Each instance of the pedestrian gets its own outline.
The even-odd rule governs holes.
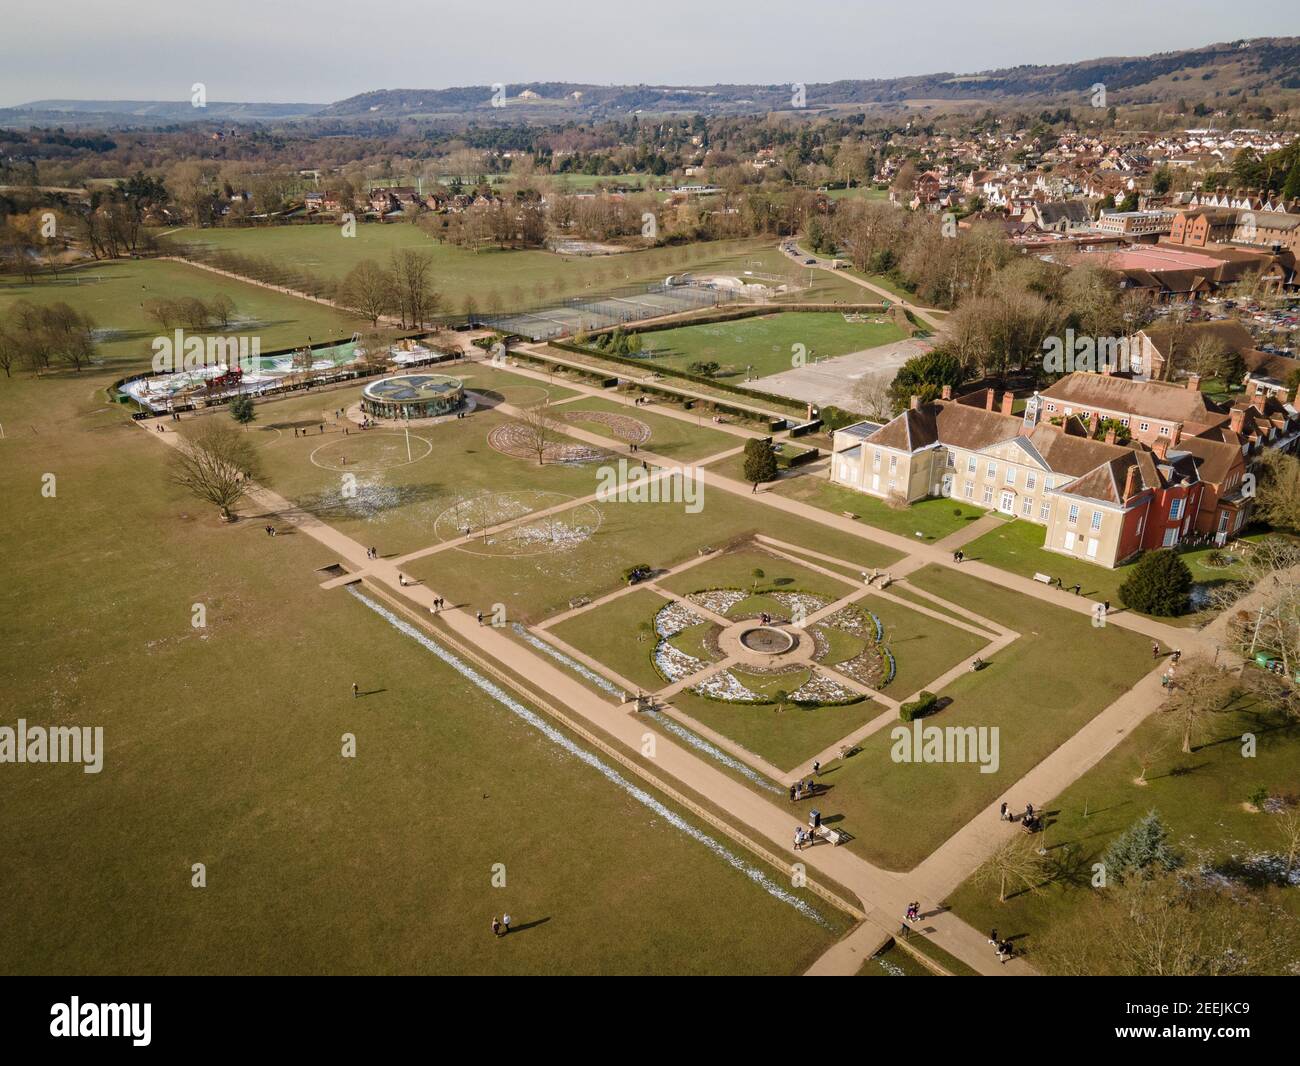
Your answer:
[[[493,916],[491,924],[491,929],[494,936],[500,937],[501,933],[501,924],[499,920],[496,916]]]
[[[1103,615],[1108,615],[1110,608],[1110,600],[1103,600]]]
[[[1008,803],[1004,801],[1000,804],[999,813],[1000,821],[1008,821]]]
[[[796,787],[794,783],[789,786],[789,794],[790,802],[793,803],[796,801]]]
[[[1075,596],[1081,595],[1081,586],[1078,582],[1072,586],[1071,590]]]
[[[820,775],[820,765],[819,761],[815,760],[812,767],[814,775]]]
[[[1023,821],[1027,822],[1025,823],[1032,822],[1034,815],[1034,808],[1032,803],[1027,803]]]
[[[510,915],[507,913],[502,915],[503,936],[510,932],[511,919]]]
[[[995,926],[990,932],[988,942],[989,944],[996,945],[998,942],[997,930]]]
[[[1175,649],[1171,655],[1172,662],[1176,664],[1180,661],[1181,655],[1181,649]]]
[[[801,850],[803,845],[803,831],[801,826],[796,826],[794,833],[794,850],[797,851]]]
[[[353,682],[351,687],[353,699],[359,697],[359,687],[357,683]]]
[[[1160,648],[1158,642],[1153,642],[1152,646],[1152,650],[1153,660],[1158,659],[1160,654]]]
[[[480,609],[477,613],[477,621],[479,626],[482,626],[483,622],[483,613]]]

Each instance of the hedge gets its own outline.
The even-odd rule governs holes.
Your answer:
[[[922,691],[916,700],[903,703],[900,707],[900,719],[906,722],[910,722],[916,719],[925,717],[933,713],[937,709],[938,699],[936,695],[927,691]]]

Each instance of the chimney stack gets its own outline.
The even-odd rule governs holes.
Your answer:
[[[1169,444],[1167,438],[1159,438],[1153,443],[1152,448],[1153,452],[1159,460],[1163,461],[1167,459]]]
[[[992,411],[996,394],[993,388],[986,388],[986,410]]]
[[[1201,378],[1199,374],[1193,373],[1187,378],[1187,387],[1189,391],[1199,391],[1199,389]]]
[[[1230,413],[1229,427],[1232,432],[1240,435],[1243,429],[1245,412],[1244,409],[1234,407]]]
[[[1177,446],[1181,438],[1181,423],[1173,425],[1170,440],[1170,447]]]
[[[952,385],[942,385],[941,394],[941,398],[944,400],[952,400]]]
[[[1011,416],[1015,398],[1013,392],[1008,390],[1003,393],[1001,405],[1001,413],[1006,416]]]
[[[1135,462],[1128,467],[1123,495],[1123,499],[1125,502],[1130,499],[1136,494],[1138,469]]]
[[[1107,429],[1105,436],[1105,443],[1113,446],[1116,442],[1116,431],[1113,425]]]
[[[909,405],[910,409],[915,410],[919,408],[920,402],[920,397],[917,393],[910,396]]]
[[[1092,412],[1089,418],[1088,425],[1088,434],[1089,438],[1095,438],[1100,424],[1100,415],[1096,412]]]

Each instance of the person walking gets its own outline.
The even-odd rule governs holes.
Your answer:
[[[793,803],[796,801],[796,786],[792,783],[789,787],[789,794],[790,802]]]
[[[476,614],[478,625],[483,626],[483,613],[480,609]]]
[[[511,916],[506,912],[502,917],[503,935],[507,935],[510,931],[511,921]]]
[[[1153,660],[1158,659],[1160,654],[1160,648],[1158,642],[1153,642],[1152,647],[1152,652]]]
[[[819,776],[820,772],[820,765],[819,761],[815,760],[812,766],[813,774]]]
[[[794,832],[794,839],[793,846],[795,851],[801,851],[803,844],[803,831],[801,826],[796,826]]]
[[[1008,803],[1004,800],[999,807],[999,815],[1000,821],[1008,821]]]
[[[1109,600],[1104,600],[1103,603],[1103,612],[1102,612],[1104,616],[1109,614],[1111,604]]]
[[[988,943],[995,946],[998,942],[997,930],[995,926],[990,932],[989,936]]]
[[[357,683],[353,681],[351,688],[353,698],[357,698],[359,695],[359,687]]]
[[[491,929],[494,936],[499,938],[501,934],[501,924],[498,918],[494,914],[491,924]]]

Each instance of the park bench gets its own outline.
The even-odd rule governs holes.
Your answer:
[[[841,511],[841,516],[851,520],[856,520],[859,518],[858,514],[850,511]]]
[[[588,597],[583,596],[568,600],[568,605],[570,609],[576,609],[588,605],[590,601]]]
[[[1053,583],[1053,579],[1050,575],[1039,572],[1033,574],[1033,581],[1050,585]]]
[[[819,831],[821,836],[834,846],[837,846],[843,842],[846,835],[837,830],[822,826]]]

